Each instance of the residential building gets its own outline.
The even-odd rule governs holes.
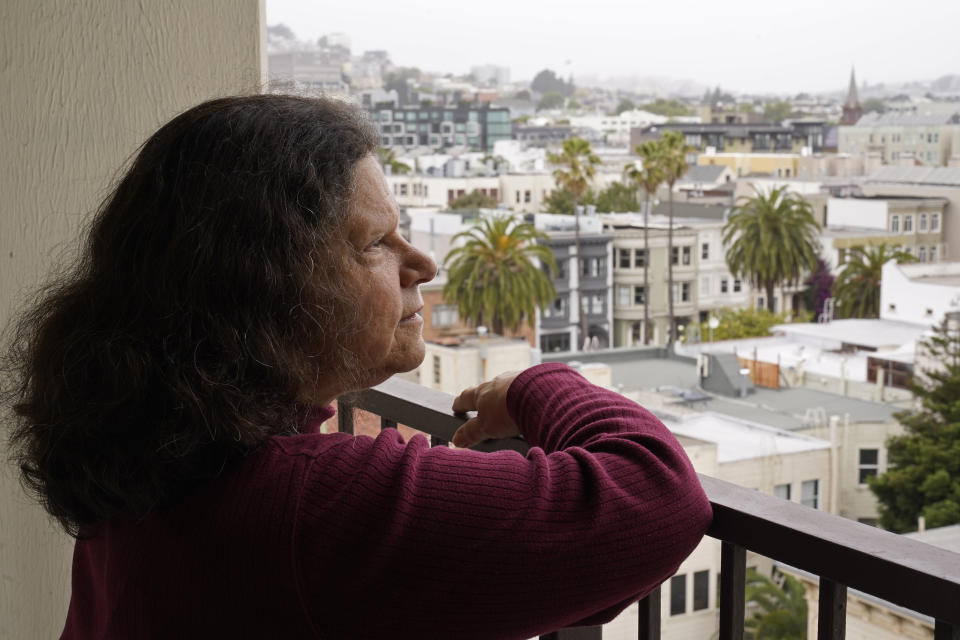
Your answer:
[[[510,67],[488,64],[486,65],[480,65],[471,67],[471,71],[474,81],[482,85],[500,87],[510,83]]]
[[[320,50],[307,50],[305,51],[289,51],[270,53],[268,57],[269,73],[272,86],[284,87],[293,82],[298,91],[346,94],[349,88],[343,72],[344,61]]]
[[[570,116],[570,123],[573,127],[591,130],[601,140],[608,144],[615,145],[626,145],[630,140],[631,129],[645,127],[655,124],[662,124],[668,121],[668,117],[638,109],[622,111],[620,114],[610,115],[603,113],[597,113],[574,116]]]
[[[905,160],[910,165],[947,166],[953,156],[960,156],[960,111],[949,114],[939,113],[927,114],[869,113],[862,116],[855,125],[841,126],[839,130],[839,152],[853,154],[870,151],[880,153],[884,164],[894,164]]]
[[[556,146],[560,144],[565,140],[574,136],[574,128],[569,125],[514,125],[514,138],[525,145],[539,147]]]
[[[948,314],[960,312],[960,262],[954,262],[935,264],[899,264],[891,262],[883,266],[880,308],[880,318],[884,320],[909,323],[929,328],[943,320]]]
[[[436,149],[463,146],[482,151],[491,151],[496,141],[512,139],[512,129],[509,110],[505,108],[490,107],[489,105],[462,104],[454,107],[438,106],[410,106],[401,108],[387,107],[370,110],[371,118],[378,124],[381,134],[381,145],[387,148],[426,146]]]
[[[837,272],[849,260],[853,247],[885,244],[899,247],[912,254],[920,263],[944,261],[945,248],[943,222],[948,201],[942,198],[860,196],[844,198],[828,198],[826,206],[826,223],[821,234],[821,257]]]
[[[537,353],[524,339],[511,339],[482,332],[435,341],[425,341],[425,357],[417,369],[403,376],[420,384],[455,396],[465,389],[479,384],[505,372],[523,370],[537,363]]]
[[[861,192],[867,196],[909,196],[923,198],[943,198],[947,200],[942,219],[944,249],[939,257],[940,260],[955,260],[960,258],[960,167],[913,167],[883,166],[872,173],[861,185]]]
[[[642,128],[631,128],[630,143],[631,149],[646,140],[660,138],[666,130],[678,131],[684,134],[686,144],[700,153],[706,153],[710,150],[717,153],[800,153],[806,149],[807,153],[824,151],[826,122],[818,120],[798,120],[785,125],[767,123],[745,124],[691,124],[673,123],[657,124]]]

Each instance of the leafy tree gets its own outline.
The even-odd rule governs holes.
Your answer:
[[[517,92],[513,97],[519,100],[531,100],[531,95],[529,90],[524,89]]]
[[[652,113],[668,117],[689,116],[691,112],[687,105],[678,100],[667,100],[659,98],[653,102],[643,105],[640,108],[645,111]]]
[[[528,223],[520,222],[510,215],[497,215],[483,220],[471,229],[454,235],[454,242],[462,238],[465,242],[448,253],[444,262],[449,277],[443,291],[444,299],[456,303],[459,315],[474,325],[489,324],[494,333],[502,334],[505,327],[516,331],[523,321],[534,317],[536,307],[545,308],[557,297],[550,275],[557,270],[551,249],[537,240],[548,238]],[[536,265],[534,259],[539,260],[547,269],[542,269]]]
[[[792,113],[792,106],[790,102],[786,101],[773,101],[767,103],[764,107],[764,119],[769,122],[778,123],[790,117]]]
[[[637,193],[636,189],[621,182],[617,181],[611,183],[608,187],[602,190],[598,193],[595,201],[595,205],[598,212],[608,213],[615,212],[635,212],[639,210],[639,203],[637,199]]]
[[[724,104],[732,104],[736,102],[736,98],[732,94],[725,92],[718,85],[712,93],[708,88],[703,98],[703,104],[711,106],[716,106]]]
[[[563,95],[557,92],[548,92],[543,95],[536,107],[537,111],[562,108],[565,101]]]
[[[863,113],[867,113],[874,112],[879,114],[883,114],[888,110],[883,99],[877,98],[870,98],[865,100],[862,104]]]
[[[883,265],[892,259],[898,262],[912,262],[916,259],[910,254],[896,247],[885,244],[866,246],[854,246],[850,251],[849,257],[833,285],[833,292],[838,316],[842,318],[879,318],[881,277]]]
[[[903,532],[916,530],[918,517],[922,515],[928,527],[942,527],[960,522],[960,399],[960,330],[951,326],[946,318],[933,329],[932,335],[920,344],[934,366],[922,369],[909,386],[920,403],[920,410],[900,412],[895,416],[905,428],[906,434],[889,438],[887,442],[889,471],[868,479],[868,485],[879,501],[879,524],[890,531]]]
[[[754,198],[740,198],[723,229],[723,242],[727,249],[725,257],[730,271],[736,276],[749,279],[754,286],[765,290],[767,309],[774,311],[774,288],[785,283],[793,284],[799,281],[806,272],[816,269],[819,225],[814,218],[811,205],[800,197],[783,186],[772,189],[767,195],[755,188]]]
[[[578,262],[581,256],[579,211],[576,206],[582,203],[582,199],[596,173],[596,168],[601,162],[599,157],[594,154],[588,141],[578,137],[572,137],[563,141],[560,153],[547,153],[547,161],[558,168],[553,171],[553,176],[558,186],[570,192],[573,196],[576,219],[575,226],[575,245]],[[576,290],[577,298],[580,302],[580,323],[581,333],[578,345],[589,335],[583,306],[582,287],[579,278]]]
[[[819,258],[817,260],[817,267],[805,282],[806,288],[803,292],[802,296],[805,308],[812,311],[814,318],[818,318],[822,314],[826,300],[831,297],[833,284],[835,279],[825,261]]]
[[[541,94],[552,93],[558,93],[565,97],[572,95],[575,89],[574,85],[572,81],[565,81],[561,78],[553,71],[549,69],[544,69],[536,74],[531,84],[531,89]]]
[[[745,582],[745,602],[754,604],[759,612],[744,622],[745,637],[751,640],[805,640],[807,636],[806,628],[807,624],[808,607],[804,594],[805,590],[802,584],[791,576],[781,573],[782,583],[781,585],[749,568]]]
[[[575,200],[573,194],[565,188],[554,188],[546,197],[541,208],[542,212],[547,213],[575,215]],[[585,206],[591,204],[596,204],[596,196],[593,190],[589,188],[582,195],[577,203]]]
[[[397,160],[395,150],[379,147],[377,151],[378,160],[384,169],[390,168],[391,173],[400,175],[410,173],[411,167],[407,164]]]
[[[673,281],[673,262],[671,258],[673,250],[673,228],[674,206],[673,188],[676,181],[688,171],[689,167],[686,155],[694,150],[686,144],[684,135],[680,132],[671,130],[665,132],[660,141],[659,165],[663,180],[668,187],[669,202],[668,227],[668,312],[669,322],[668,345],[672,345],[676,338],[676,331],[674,310]]]
[[[617,106],[615,111],[616,115],[619,115],[626,111],[630,111],[636,108],[635,104],[630,100],[626,98],[620,100]]]
[[[778,324],[782,324],[790,321],[787,313],[774,313],[766,309],[757,309],[752,308],[722,308],[713,312],[713,316],[718,320],[718,326],[712,331],[712,339],[716,341],[769,336],[771,327]],[[697,324],[699,331],[692,331],[699,334],[701,341],[707,341],[711,336],[711,331],[707,322]],[[807,321],[810,317],[809,311],[799,316],[799,322]],[[686,341],[691,332],[687,331],[683,341]]]
[[[642,167],[633,166],[627,170],[627,179],[644,191],[644,205],[643,209],[644,223],[643,227],[644,247],[643,282],[645,292],[649,292],[648,272],[649,256],[649,228],[648,221],[651,197],[663,182],[664,178],[660,161],[662,148],[661,141],[653,140],[643,143],[635,148],[641,159]],[[644,345],[648,344],[650,332],[649,319],[649,304],[644,304],[643,341]]]
[[[571,98],[568,102],[567,104],[567,108],[572,110],[573,109],[580,109],[582,106],[580,102],[575,99]]]
[[[498,203],[496,199],[491,196],[484,194],[476,188],[469,193],[454,199],[449,204],[449,208],[454,211],[463,210],[474,210],[482,208],[492,209],[497,207]]]
[[[745,102],[738,105],[737,112],[750,114],[755,112],[755,107],[753,103],[749,102]]]

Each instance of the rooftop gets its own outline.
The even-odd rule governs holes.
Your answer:
[[[925,264],[907,264],[899,265],[901,272],[912,281],[919,283],[955,287],[960,286],[960,262],[949,262],[945,263]]]
[[[835,342],[839,342],[878,350],[898,348],[905,344],[914,342],[924,334],[928,327],[909,323],[878,319],[845,319],[822,323],[794,323],[775,325],[771,328],[771,332]]]
[[[893,112],[881,114],[874,112],[863,115],[854,126],[859,127],[888,126],[935,126],[951,124],[960,124],[960,114],[904,114]]]
[[[888,165],[877,168],[866,180],[866,184],[911,184],[933,186],[939,186],[960,187],[960,167],[929,167],[919,166],[905,167]]]

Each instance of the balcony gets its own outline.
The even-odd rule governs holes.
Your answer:
[[[957,554],[846,519],[701,475],[701,481],[714,509],[714,521],[707,535],[721,541],[719,640],[742,639],[744,631],[746,552],[750,550],[819,577],[818,638],[839,640],[845,637],[847,589],[855,589],[935,619],[934,640],[960,640],[960,558]],[[380,416],[381,428],[395,427],[399,423],[410,425],[430,435],[432,446],[444,446],[465,418],[452,415],[450,395],[401,380],[390,380],[381,385],[341,401],[338,417],[340,431],[353,433],[353,407],[360,408]],[[638,639],[652,640],[660,637],[660,588],[639,603]],[[540,637],[544,640],[601,639],[600,627],[561,629]],[[487,442],[476,448],[487,451],[504,448],[526,450],[521,439]]]

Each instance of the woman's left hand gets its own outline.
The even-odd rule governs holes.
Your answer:
[[[454,412],[460,413],[473,410],[477,411],[477,416],[468,420],[455,432],[452,442],[456,447],[469,447],[488,439],[498,439],[516,436],[520,434],[518,427],[507,411],[506,402],[507,393],[513,381],[521,372],[516,371],[502,374],[492,380],[464,390],[454,400],[452,408]]]

